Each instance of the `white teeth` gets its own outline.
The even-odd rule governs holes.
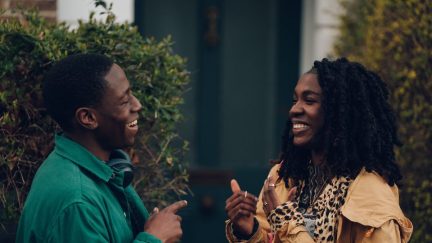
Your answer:
[[[129,127],[132,127],[136,126],[138,121],[136,120],[126,125]]]
[[[305,124],[301,124],[297,123],[298,124],[293,124],[293,128],[296,129],[306,128],[309,126]]]

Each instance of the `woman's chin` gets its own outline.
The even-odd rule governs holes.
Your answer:
[[[294,146],[302,148],[306,148],[309,147],[310,143],[310,139],[298,138],[294,138],[293,143]]]

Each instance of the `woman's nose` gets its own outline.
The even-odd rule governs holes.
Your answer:
[[[301,114],[303,110],[301,105],[300,102],[297,102],[293,104],[289,112],[289,116],[292,117],[296,115]]]

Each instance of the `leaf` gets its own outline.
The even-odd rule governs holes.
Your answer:
[[[95,0],[95,6],[96,8],[100,6],[101,6],[105,9],[107,9],[107,5],[105,1],[103,0]]]

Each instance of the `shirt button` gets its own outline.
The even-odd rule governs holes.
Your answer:
[[[126,217],[126,213],[124,211],[124,217]]]

